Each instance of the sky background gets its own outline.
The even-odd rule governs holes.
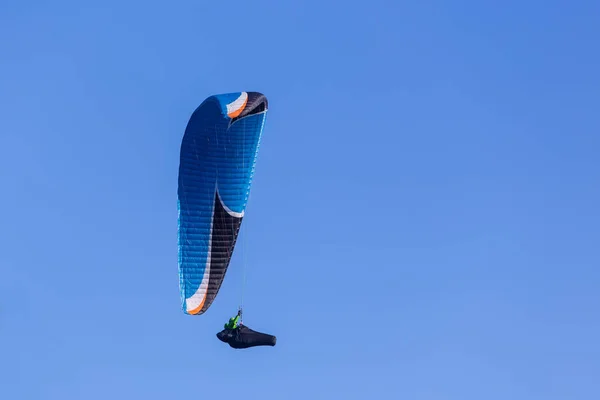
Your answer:
[[[336,2],[328,0],[292,1],[1,1],[0,10],[0,399],[211,399],[237,395],[249,399],[279,399],[552,400],[600,399],[600,50],[599,1],[402,1]],[[177,173],[180,141],[191,113],[208,95],[242,90],[261,91],[269,97],[270,107],[244,226],[245,252],[237,250],[220,293],[207,314],[194,318],[181,313],[177,274]],[[246,265],[245,322],[249,327],[278,336],[277,347],[234,351],[214,337],[239,304],[244,260]]]

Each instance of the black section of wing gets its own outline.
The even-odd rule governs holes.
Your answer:
[[[231,216],[224,208],[217,191],[215,194],[215,205],[214,207],[210,254],[210,271],[207,297],[200,314],[204,312],[209,308],[217,294],[221,286],[233,252],[243,218]]]
[[[232,119],[231,124],[238,120],[251,115],[260,113],[266,111],[268,108],[268,101],[265,95],[261,93],[257,92],[247,92],[248,96],[248,99],[244,108],[240,115]]]

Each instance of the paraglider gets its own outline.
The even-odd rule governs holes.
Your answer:
[[[246,326],[238,322],[241,317],[241,309],[236,316],[231,318],[224,326],[223,330],[216,335],[218,339],[228,344],[233,348],[240,349],[258,346],[275,346],[276,342],[276,337],[272,335],[267,334],[254,331]]]
[[[181,144],[178,183],[178,264],[181,303],[184,313],[191,315],[201,315],[207,311],[215,299],[224,280],[235,246],[244,215],[254,172],[258,150],[268,108],[267,98],[259,92],[240,92],[210,96],[194,111],[187,125]],[[216,336],[234,348],[243,348],[275,344],[275,337],[250,330],[241,321],[241,309],[231,324]]]

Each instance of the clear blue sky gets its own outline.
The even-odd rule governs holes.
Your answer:
[[[241,395],[248,399],[290,399],[563,400],[600,399],[600,51],[600,4],[596,1],[405,1],[335,2],[328,0],[292,1],[4,1],[0,8],[0,399],[207,399]],[[255,89],[269,96],[270,109],[245,222],[246,253],[236,252],[220,295],[207,314],[194,318],[181,313],[177,273],[177,172],[180,141],[190,113],[209,94]],[[239,304],[243,258],[247,266],[245,322],[252,328],[278,335],[277,347],[235,351],[214,337]]]

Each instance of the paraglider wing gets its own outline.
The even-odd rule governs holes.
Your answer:
[[[258,150],[268,107],[267,99],[263,94],[256,92],[242,92],[210,96],[193,113],[186,128],[181,145],[178,186],[178,260],[179,280],[182,309],[186,314],[201,315],[210,307],[219,290],[230,262],[244,214],[251,185]]]

